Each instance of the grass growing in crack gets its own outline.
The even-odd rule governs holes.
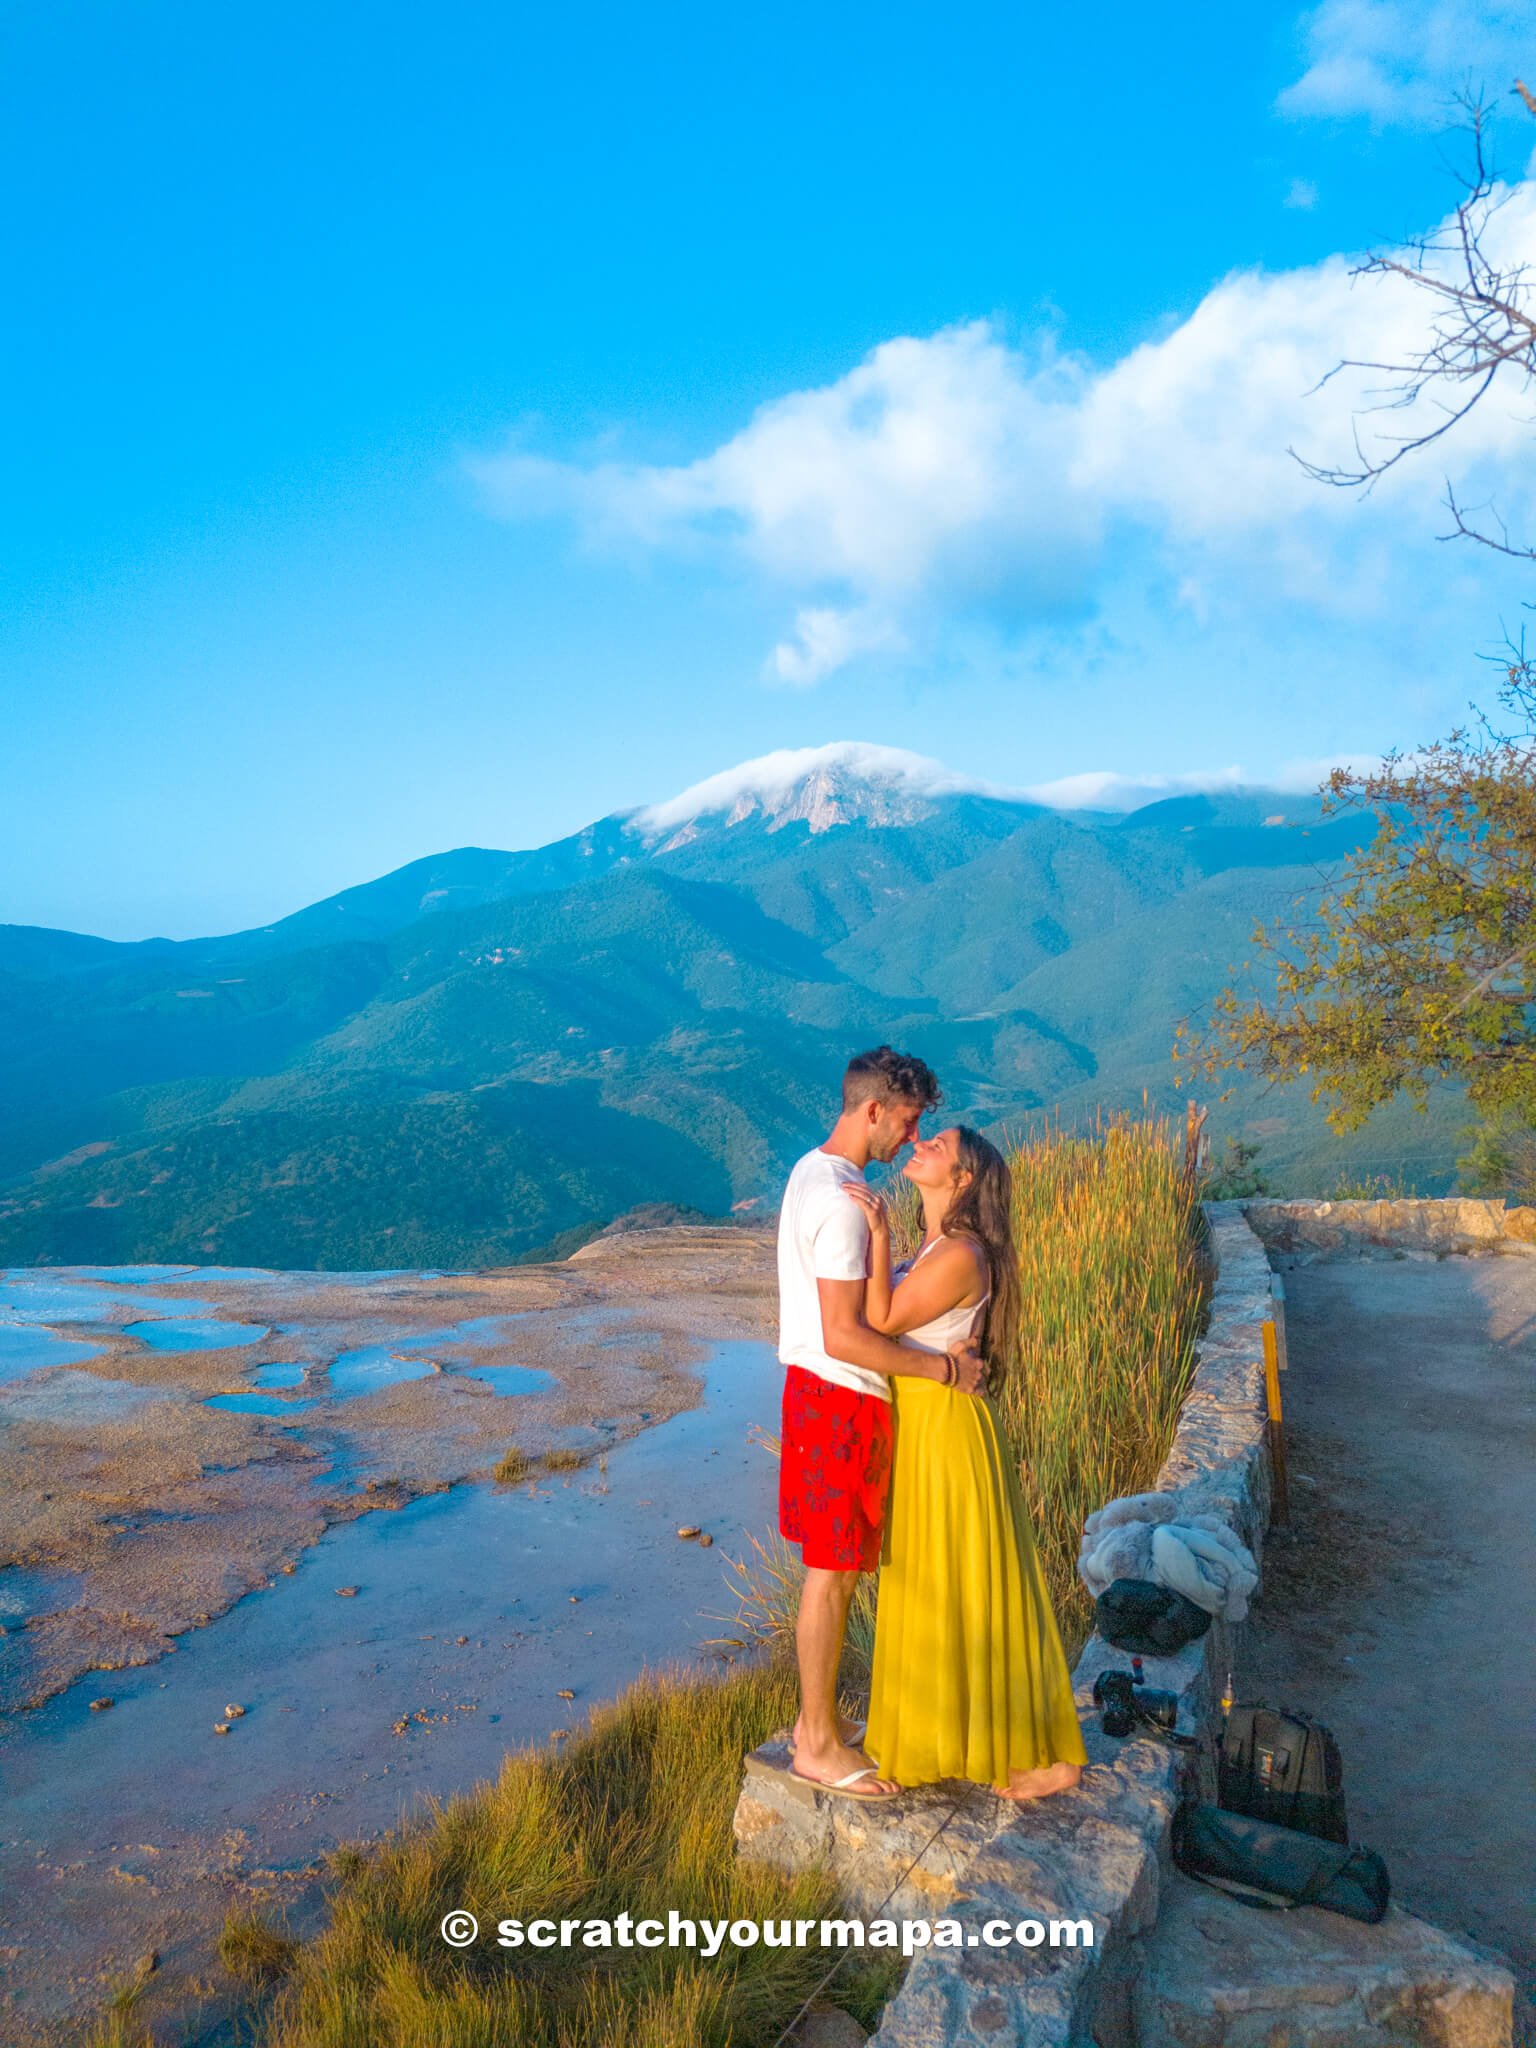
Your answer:
[[[142,1957],[132,1974],[117,1981],[110,1992],[105,2010],[84,2040],[83,2048],[155,2048],[154,2034],[135,2015],[137,2006],[158,1967],[158,1955],[151,1952]]]
[[[124,2012],[110,2005],[107,2012],[95,2022],[89,2034],[84,2037],[82,2048],[157,2048],[154,2034],[145,2026],[133,2018],[131,2012]]]
[[[515,1484],[530,1477],[534,1469],[533,1462],[526,1453],[516,1446],[511,1446],[504,1453],[494,1469],[494,1479],[503,1484]]]

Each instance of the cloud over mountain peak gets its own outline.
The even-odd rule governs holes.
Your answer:
[[[884,825],[908,823],[926,814],[932,799],[963,793],[1023,798],[910,751],[866,742],[838,741],[819,747],[780,749],[706,778],[669,800],[640,809],[630,823],[650,843],[685,844],[705,819],[730,825],[755,817],[771,831],[802,821],[815,833],[849,823]]]

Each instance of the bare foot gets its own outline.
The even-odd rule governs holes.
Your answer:
[[[852,1744],[864,1733],[865,1722],[839,1716],[839,1735],[842,1742]],[[790,1734],[790,1749],[792,1754],[797,1750],[800,1740],[801,1722],[798,1716]]]
[[[1032,1799],[1071,1789],[1078,1784],[1081,1774],[1081,1765],[1064,1761],[1027,1771],[1011,1771],[1007,1788],[993,1787],[999,1796],[1016,1801]]]
[[[829,1785],[856,1772],[872,1769],[872,1760],[863,1750],[843,1742],[814,1751],[802,1746],[796,1750],[792,1767],[793,1773],[810,1781]],[[868,1775],[860,1780],[854,1790],[866,1797],[880,1796],[902,1789],[894,1779]]]

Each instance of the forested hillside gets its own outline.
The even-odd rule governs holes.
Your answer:
[[[0,927],[0,1262],[197,1261],[326,1268],[493,1264],[569,1247],[635,1204],[667,1201],[712,1214],[772,1209],[785,1165],[825,1124],[848,1052],[885,1038],[924,1054],[942,1075],[946,1115],[989,1124],[1176,1100],[1169,1052],[1176,1019],[1201,1011],[1246,951],[1254,921],[1292,906],[1363,836],[1359,822],[1319,822],[1315,801],[1259,791],[1174,799],[1119,818],[963,794],[903,800],[846,776],[796,802],[656,828],[642,812],[605,820],[558,846],[518,854],[466,848],[425,859],[253,933],[128,945],[23,927]],[[1299,1189],[1404,1166],[1426,1193],[1448,1185],[1456,1119],[1391,1112],[1348,1142],[1333,1138],[1299,1089],[1258,1098],[1248,1089],[1214,1113],[1215,1130],[1258,1134],[1271,1175]]]

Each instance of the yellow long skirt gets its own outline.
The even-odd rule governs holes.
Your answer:
[[[879,1577],[871,1701],[864,1747],[883,1773],[908,1786],[952,1778],[1005,1787],[1010,1770],[1087,1760],[1061,1637],[1039,1562],[1030,1517],[993,1404],[913,1376],[893,1379],[894,1449]]]

